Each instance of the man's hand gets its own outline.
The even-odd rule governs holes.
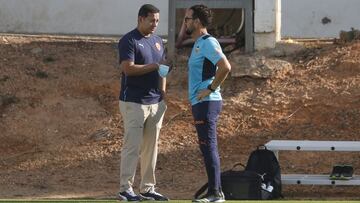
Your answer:
[[[203,89],[205,90],[201,90],[197,96],[197,98],[199,101],[203,100],[203,99],[211,94],[211,90],[207,89]]]
[[[163,60],[158,64],[163,64],[169,66],[169,71],[170,73],[173,67],[173,61],[169,59],[165,59],[167,60]]]
[[[159,64],[155,63],[149,64],[144,65],[134,64],[134,62],[130,60],[123,60],[120,65],[120,69],[125,75],[130,76],[138,76],[146,74],[151,72],[156,71],[159,69]]]

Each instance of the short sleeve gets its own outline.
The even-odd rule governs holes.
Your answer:
[[[219,60],[224,57],[225,57],[222,51],[222,49],[219,43],[215,38],[211,37],[210,37],[208,38],[207,38],[204,44],[204,52],[203,52],[205,57],[209,60],[215,65],[216,65]]]
[[[132,39],[130,38],[122,38],[119,42],[118,46],[119,54],[119,58],[120,62],[125,60],[129,60],[134,61],[135,57],[134,56],[134,43]]]

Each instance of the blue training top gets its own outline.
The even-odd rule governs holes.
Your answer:
[[[122,37],[119,41],[118,47],[119,51],[120,63],[124,60],[130,60],[137,64],[142,65],[154,63],[159,63],[162,59],[164,55],[163,43],[160,37],[155,35],[151,35],[150,37],[145,37],[137,30],[139,29],[134,29]],[[133,102],[143,104],[152,104],[159,103],[162,99],[161,92],[159,88],[159,75],[157,71],[153,71],[144,75],[136,76],[128,76],[122,73],[121,86],[119,100],[127,102]]]
[[[209,35],[203,35],[197,39],[193,47],[188,63],[188,67],[189,69],[188,74],[189,82],[188,80],[189,99],[192,105],[194,105],[200,102],[196,98],[200,90],[207,89],[207,87],[214,80],[217,68],[217,65],[216,65],[221,58],[225,57],[223,53],[220,45],[218,41],[213,37]],[[217,101],[222,99],[220,92],[220,87],[218,87],[215,92],[212,92],[209,96],[204,98],[202,101]]]

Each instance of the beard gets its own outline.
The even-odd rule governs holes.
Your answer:
[[[193,30],[191,29],[186,29],[185,32],[187,35],[191,35],[193,32]]]

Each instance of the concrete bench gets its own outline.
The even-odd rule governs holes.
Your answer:
[[[298,140],[272,140],[265,144],[265,145],[269,150],[273,151],[279,160],[279,151],[284,151],[288,150],[297,151],[335,151],[352,152],[356,152],[360,151],[360,141],[320,141]],[[282,184],[293,184],[316,185],[360,185],[360,176],[354,175],[352,179],[348,180],[330,180],[329,175],[311,174],[281,174]]]

